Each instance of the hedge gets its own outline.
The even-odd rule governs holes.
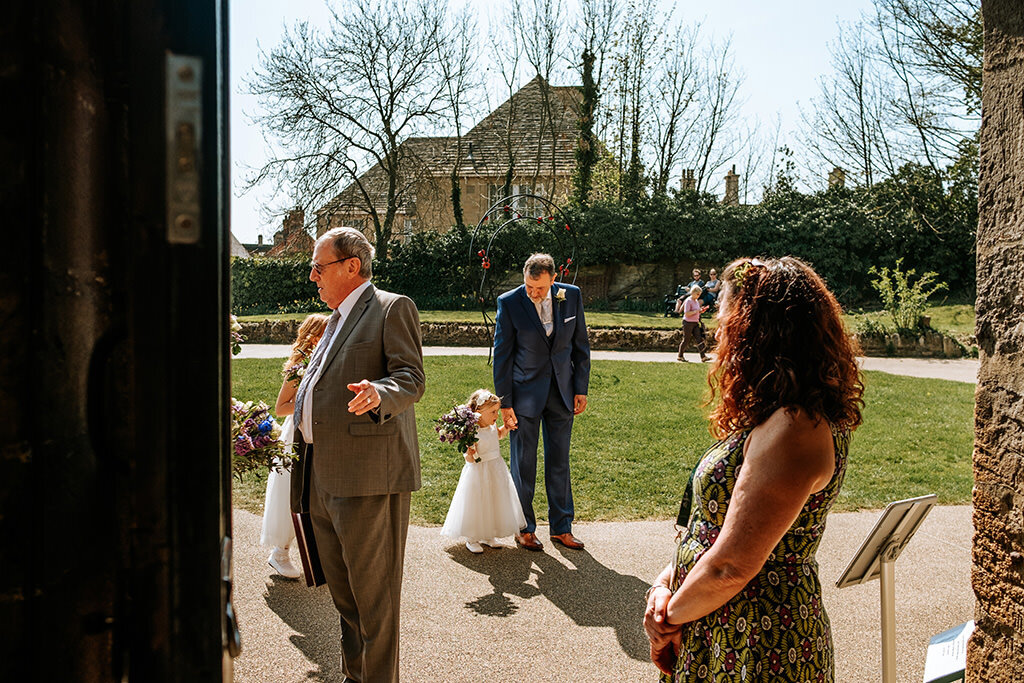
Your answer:
[[[955,297],[973,298],[975,285],[975,236],[977,220],[977,188],[970,182],[947,182],[928,168],[909,164],[896,175],[868,189],[837,188],[805,194],[782,181],[755,206],[722,206],[713,196],[684,192],[644,199],[631,206],[616,203],[596,204],[571,213],[579,264],[592,265],[695,262],[725,264],[740,255],[795,255],[812,263],[845,305],[874,301],[869,267],[892,267],[902,256],[904,270],[935,271]],[[490,241],[491,229],[482,229],[474,242],[471,230],[418,233],[402,244],[394,244],[388,259],[374,263],[376,284],[413,297],[421,309],[461,309],[478,307],[474,295],[483,275],[477,250],[487,248],[490,261],[483,297],[493,302],[497,288],[513,274],[531,251],[569,254],[573,235],[548,225],[521,222],[511,225]],[[233,312],[243,314],[320,310],[322,306],[311,293],[306,259],[256,259],[232,261]],[[630,302],[631,306],[658,306],[652,302]]]

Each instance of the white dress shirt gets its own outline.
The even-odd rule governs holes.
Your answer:
[[[535,306],[540,320],[548,337],[553,333],[553,318],[552,287],[548,291],[546,297],[539,302],[530,299]]]
[[[315,354],[321,345],[328,344],[324,352],[324,358],[319,364],[314,375],[310,380],[303,402],[301,424],[295,426],[301,431],[305,443],[312,444],[313,440],[312,420],[313,410],[314,389],[326,364],[326,357],[343,326],[359,298],[371,282],[367,280],[350,293],[338,307],[339,321],[330,340],[322,338],[313,353]]]

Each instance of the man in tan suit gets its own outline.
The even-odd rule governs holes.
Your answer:
[[[418,311],[410,298],[378,290],[370,283],[373,248],[359,230],[336,227],[317,239],[309,278],[317,284],[320,297],[334,312],[296,393],[294,419],[302,476],[293,476],[292,508],[298,512],[306,495],[320,561],[341,622],[343,672],[350,681],[397,681],[399,677],[399,609],[411,492],[420,488],[420,462],[413,404],[423,395],[424,379]]]

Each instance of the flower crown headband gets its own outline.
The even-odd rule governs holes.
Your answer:
[[[767,267],[766,264],[757,258],[753,258],[736,267],[733,272],[733,276],[732,278],[735,289],[742,290],[747,274],[751,267]]]
[[[481,392],[476,403],[477,407],[483,406],[493,401],[497,401],[500,402],[500,398],[496,395],[486,390],[481,390]]]

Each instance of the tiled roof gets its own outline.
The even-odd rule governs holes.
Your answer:
[[[552,110],[552,126],[544,120],[542,80],[538,75],[488,115],[462,137],[462,162],[459,169],[459,176],[503,177],[507,169],[510,149],[515,163],[516,175],[520,177],[534,174],[549,175],[553,166],[555,175],[570,175],[575,167],[575,151],[580,90],[573,86],[550,87],[548,91]],[[448,176],[455,161],[457,139],[453,137],[411,137],[400,145],[400,168],[410,169],[401,175],[409,185],[408,191],[400,192],[399,213],[415,214],[414,182],[424,176]],[[386,204],[387,179],[379,165],[375,165],[360,176],[378,210],[383,211]],[[326,205],[319,213],[349,209],[364,210],[365,200],[353,182]],[[511,132],[508,130],[510,114],[512,118]],[[466,158],[472,148],[472,162]],[[552,139],[556,142],[552,155]]]
[[[552,87],[548,89],[552,118],[551,125],[545,120],[541,77],[537,76],[487,116],[463,136],[463,159],[459,175],[503,176],[507,170],[510,147],[518,174],[548,173],[552,167],[552,140],[554,140],[554,166],[556,174],[571,174],[575,166],[575,147],[578,134],[577,124],[580,90],[572,86]],[[454,145],[450,145],[439,164],[447,173],[454,161]],[[467,162],[466,157],[468,144],[472,142],[473,162]],[[512,118],[511,135],[508,130],[510,114]]]
[[[412,188],[423,170],[430,169],[443,155],[445,147],[454,142],[454,138],[440,137],[413,137],[405,140],[399,147],[399,168],[403,170],[408,169],[408,173],[402,172],[399,177],[410,187],[400,187],[398,191],[400,198],[398,213],[415,213],[415,196]],[[383,213],[386,207],[387,189],[387,178],[379,163],[375,165],[361,175],[359,179],[379,211]],[[365,210],[366,203],[361,191],[353,182],[323,207],[318,213],[341,211],[348,209]]]

